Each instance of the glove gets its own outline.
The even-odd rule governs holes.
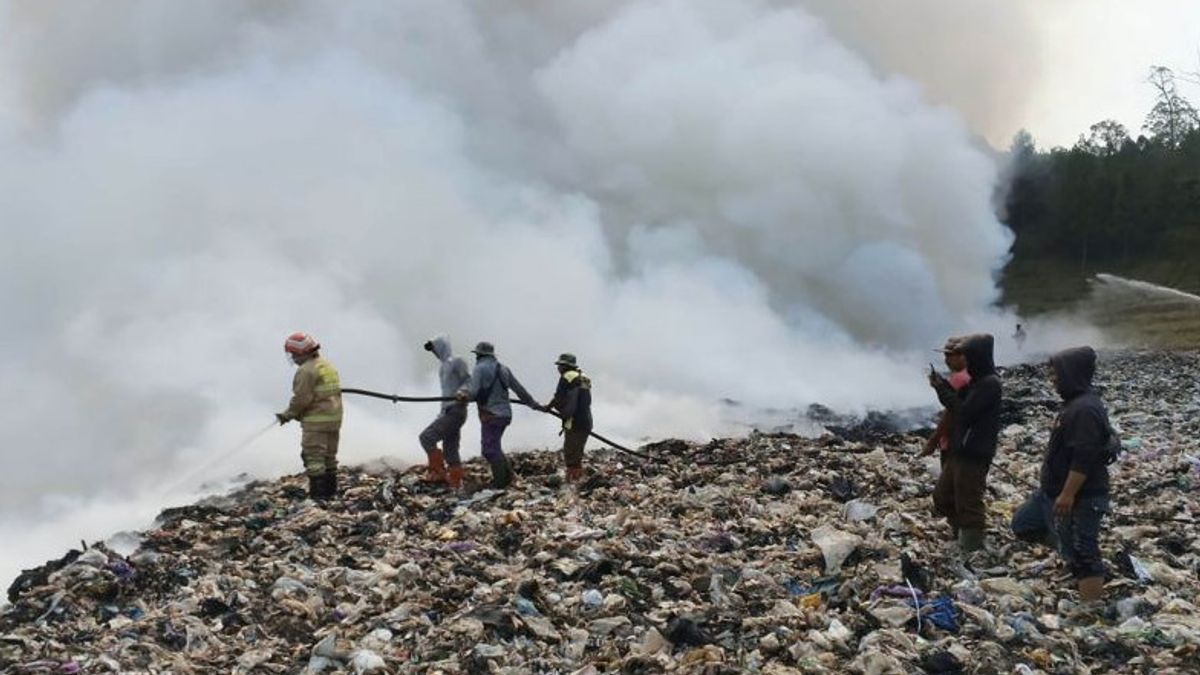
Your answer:
[[[281,426],[285,424],[290,420],[285,414],[281,413],[276,413],[275,416],[276,419]]]

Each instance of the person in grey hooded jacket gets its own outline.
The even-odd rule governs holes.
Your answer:
[[[461,430],[466,421],[468,404],[455,400],[443,401],[439,416],[418,436],[420,443],[427,456],[428,463],[425,481],[433,483],[447,482],[452,488],[461,488],[463,478],[463,471],[460,453]],[[442,396],[451,399],[455,398],[459,390],[470,381],[469,368],[464,360],[453,355],[449,338],[442,334],[426,342],[424,348],[440,361],[439,374]]]
[[[540,411],[545,410],[522,385],[508,367],[497,361],[493,344],[481,341],[473,351],[476,356],[476,364],[470,379],[457,393],[458,400],[463,402],[476,401],[481,425],[481,441],[483,458],[488,461],[492,472],[492,488],[505,489],[511,484],[513,477],[512,467],[502,450],[502,436],[512,420],[512,407],[509,401],[509,390],[515,393],[518,399],[526,405]]]

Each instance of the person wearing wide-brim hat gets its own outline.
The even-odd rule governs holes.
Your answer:
[[[502,450],[502,437],[512,418],[512,407],[509,401],[510,389],[522,403],[538,410],[544,409],[517,379],[510,369],[497,360],[495,348],[491,342],[480,342],[472,352],[476,355],[476,364],[470,379],[456,394],[457,399],[464,402],[476,401],[481,425],[481,442],[483,458],[489,463],[492,474],[492,488],[505,489],[511,484],[514,477],[512,466]]]
[[[556,410],[562,419],[563,452],[567,482],[576,482],[582,479],[584,472],[582,463],[586,442],[593,427],[593,420],[591,412],[591,381],[580,369],[576,356],[570,353],[562,353],[555,362],[560,375],[553,400],[545,408],[552,410]]]

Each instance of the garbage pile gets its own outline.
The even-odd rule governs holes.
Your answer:
[[[344,469],[342,497],[325,508],[306,500],[300,477],[251,484],[235,493],[163,512],[137,551],[125,558],[99,544],[26,572],[9,589],[10,604],[0,615],[0,671],[16,673],[172,672],[177,673],[795,673],[1019,673],[1193,671],[1200,656],[1196,488],[1200,483],[1200,359],[1196,355],[1124,353],[1103,355],[1100,377],[1127,449],[1113,474],[1115,509],[1102,545],[1113,570],[1106,613],[1080,620],[1070,579],[1053,550],[1013,540],[1006,521],[1036,481],[1038,462],[1056,406],[1044,368],[1025,366],[1004,373],[1009,400],[1001,449],[990,483],[990,553],[965,559],[953,551],[949,529],[928,512],[938,461],[917,457],[923,437],[898,431],[860,442],[830,432],[816,439],[770,432],[697,444],[674,440],[644,446],[654,463],[606,451],[591,452],[591,477],[575,487],[562,484],[557,454],[538,451],[515,456],[518,481],[512,489],[458,495],[421,484],[418,473]],[[477,482],[485,478],[483,465],[470,466]]]

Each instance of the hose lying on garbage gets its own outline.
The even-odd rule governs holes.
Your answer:
[[[459,400],[453,397],[420,397],[402,396],[355,388],[342,388],[340,393],[358,395],[387,400],[394,403],[403,402],[447,402]],[[618,444],[594,431],[590,431],[590,436],[618,451],[652,462],[654,458],[646,454],[635,451]],[[556,412],[549,410],[541,410],[561,420],[561,416]],[[523,401],[511,398],[510,402],[525,405]]]

